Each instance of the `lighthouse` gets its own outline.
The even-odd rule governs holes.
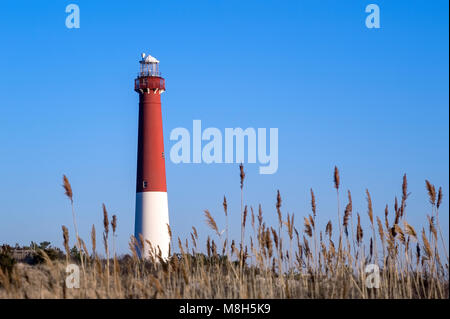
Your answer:
[[[165,81],[159,71],[159,61],[152,56],[142,53],[139,72],[135,82],[135,90],[139,95],[138,149],[137,154],[136,200],[135,223],[135,236],[138,241],[143,240],[144,251],[140,251],[141,256],[145,258],[151,254],[152,249],[157,255],[160,249],[163,258],[168,258],[170,238],[168,231],[169,220],[168,209],[168,202],[165,171],[165,161],[161,103],[161,95],[165,90]]]

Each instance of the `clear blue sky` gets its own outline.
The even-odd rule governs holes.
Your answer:
[[[342,188],[352,190],[355,209],[367,223],[364,189],[370,189],[376,214],[382,216],[385,204],[393,207],[394,195],[401,196],[401,176],[407,172],[411,194],[407,209],[411,223],[418,228],[431,210],[426,197],[424,179],[444,188],[444,203],[441,209],[441,222],[448,241],[449,185],[449,82],[448,1],[188,1],[59,1],[3,1],[0,12],[0,242],[27,244],[47,240],[61,247],[61,225],[72,227],[70,207],[61,187],[62,174],[67,174],[72,184],[81,237],[88,241],[91,225],[95,224],[100,235],[103,201],[118,218],[118,243],[121,252],[127,252],[127,240],[134,230],[135,175],[136,166],[138,97],[133,89],[140,53],[144,51],[158,57],[168,91],[162,95],[166,153],[175,142],[169,140],[170,131],[177,127],[191,128],[193,119],[201,119],[204,127],[279,127],[279,169],[275,175],[258,175],[258,164],[246,165],[245,200],[248,205],[261,205],[268,222],[276,222],[275,201],[277,188],[281,190],[284,213],[295,212],[297,229],[303,229],[302,217],[309,212],[309,188],[315,189],[321,226],[336,215],[336,200],[332,182],[333,165],[340,167]],[[202,211],[209,208],[222,228],[224,221],[221,204],[224,193],[228,197],[233,236],[239,238],[239,178],[237,164],[176,164],[166,161],[170,216],[174,235],[184,238],[194,224],[202,235],[213,234],[205,225]],[[367,29],[365,7],[371,3],[379,4],[381,11],[381,30]],[[81,12],[81,29],[67,29],[65,7],[71,3],[79,4]]]

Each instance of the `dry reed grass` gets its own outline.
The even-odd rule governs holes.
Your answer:
[[[103,238],[106,258],[100,258],[97,252],[95,226],[91,232],[92,253],[88,252],[83,240],[78,237],[73,200],[72,188],[67,177],[63,177],[64,190],[71,203],[77,245],[81,253],[78,262],[69,256],[69,230],[62,225],[64,247],[66,251],[66,260],[52,261],[44,255],[45,264],[34,266],[18,263],[10,274],[0,270],[0,298],[390,298],[449,298],[449,262],[444,239],[439,224],[439,208],[443,200],[442,189],[437,192],[435,186],[427,180],[425,184],[432,210],[419,235],[405,218],[406,206],[408,196],[406,175],[403,176],[401,203],[395,200],[394,209],[394,219],[391,225],[388,206],[384,210],[384,224],[374,209],[370,192],[366,190],[367,209],[371,234],[364,234],[360,213],[357,213],[357,225],[353,227],[353,211],[351,194],[348,190],[348,201],[341,219],[339,203],[340,175],[336,166],[333,176],[337,197],[337,211],[339,234],[333,235],[333,225],[331,219],[326,225],[323,236],[315,218],[321,214],[317,210],[315,194],[311,188],[311,214],[303,217],[303,232],[294,227],[294,213],[283,215],[281,194],[277,190],[275,208],[278,219],[278,227],[272,227],[265,222],[261,205],[256,216],[251,206],[251,232],[246,236],[245,232],[248,210],[243,201],[244,181],[245,176],[244,167],[240,164],[241,216],[241,241],[237,247],[235,241],[228,238],[228,225],[229,207],[225,196],[223,202],[223,207],[226,218],[226,239],[222,242],[222,233],[209,210],[204,211],[207,225],[215,233],[212,238],[208,236],[206,243],[206,254],[202,254],[197,229],[192,226],[190,241],[178,239],[179,254],[173,252],[172,229],[168,226],[171,253],[168,259],[162,258],[159,249],[150,246],[151,252],[149,259],[141,259],[136,249],[143,249],[143,238],[130,238],[130,256],[117,258],[115,248],[115,238],[118,222],[115,214],[109,222],[107,208],[103,205]],[[65,266],[71,262],[80,263],[82,270],[80,289],[68,289],[65,285]],[[380,270],[380,287],[376,289],[367,289],[365,267],[369,264],[376,264]],[[110,265],[109,236],[109,225],[113,234],[113,266]],[[439,254],[441,244],[446,254],[444,261]],[[284,249],[283,243],[286,238],[290,245]],[[338,247],[334,246],[337,235]]]

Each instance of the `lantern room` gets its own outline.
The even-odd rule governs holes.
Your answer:
[[[138,76],[135,80],[135,91],[142,93],[146,92],[147,93],[153,92],[154,93],[161,93],[165,91],[165,82],[161,75],[159,71],[159,60],[152,56],[142,53],[140,62],[140,68]]]

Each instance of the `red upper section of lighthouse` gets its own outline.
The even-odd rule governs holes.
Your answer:
[[[164,78],[157,76],[139,76],[139,77],[135,79],[135,91],[140,92],[142,93],[143,91],[150,90],[158,90],[165,91],[165,82]]]
[[[140,62],[140,72],[135,82],[135,91],[139,93],[139,117],[138,140],[138,155],[136,189],[137,192],[146,192],[153,191],[166,192],[165,160],[164,151],[163,133],[161,103],[161,93],[165,91],[165,80],[160,76],[159,69],[159,61],[150,56],[144,57]]]

